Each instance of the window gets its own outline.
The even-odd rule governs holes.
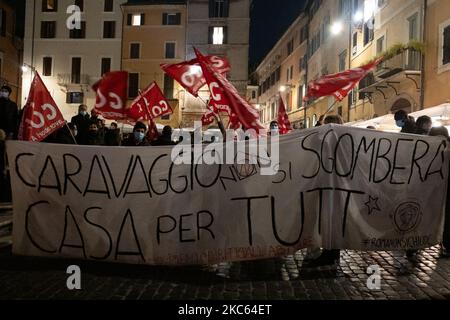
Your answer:
[[[350,0],[339,0],[339,15],[343,15],[349,11],[349,8]]]
[[[4,9],[0,9],[0,36],[6,36],[6,11]]]
[[[305,41],[307,40],[308,34],[308,27],[307,25],[303,27],[302,27],[300,31],[300,44],[301,44]]]
[[[382,53],[384,50],[385,45],[385,41],[384,41],[385,39],[383,35],[382,37],[381,37],[377,40],[377,44],[376,49],[377,55]]]
[[[101,61],[101,72],[100,76],[102,76],[106,73],[110,72],[111,70],[111,58],[102,58]]]
[[[41,38],[55,38],[56,36],[56,21],[42,21],[41,24]]]
[[[52,74],[52,57],[44,57],[43,60],[43,68],[42,72],[43,76],[51,76]]]
[[[174,59],[175,57],[175,50],[176,44],[173,42],[168,42],[166,43],[165,44],[165,58],[168,59]]]
[[[83,102],[84,95],[83,92],[67,92],[66,97],[66,103],[71,104],[82,104]]]
[[[167,99],[173,99],[174,82],[173,78],[166,74],[164,74],[164,94]]]
[[[57,10],[57,4],[58,4],[57,0],[42,0],[42,12],[56,12]]]
[[[228,17],[229,11],[229,0],[209,0],[209,17],[212,18],[224,18]]]
[[[374,20],[370,21],[369,21],[364,24],[364,46],[365,46],[371,41],[374,39],[374,27],[373,29],[374,24]],[[369,27],[369,23],[373,23],[370,25]]]
[[[443,45],[443,62],[442,60],[443,65],[450,63],[450,26],[448,26],[444,29],[444,33],[443,38],[444,38]]]
[[[280,81],[281,75],[281,67],[278,67],[276,71],[275,72],[275,80],[276,82]]]
[[[180,25],[181,23],[181,13],[163,13],[163,25]]]
[[[358,36],[357,32],[356,31],[353,35],[352,42],[352,53],[354,56],[357,52],[357,46],[358,40],[357,42]]]
[[[112,0],[105,0],[104,3],[104,12],[113,12],[114,5],[114,1]]]
[[[73,57],[72,59],[71,78],[71,83],[80,84],[81,82],[81,58],[79,57]]]
[[[304,85],[300,85],[302,86],[299,86],[297,90],[298,90],[297,97],[297,105],[298,109],[302,108],[303,104],[302,106],[303,100],[303,95]]]
[[[287,68],[286,81],[288,82],[290,78],[290,68]]]
[[[418,38],[418,15],[416,12],[414,15],[408,18],[409,30],[409,40],[417,40]]]
[[[103,38],[115,38],[116,21],[104,21],[103,34]]]
[[[72,39],[84,39],[86,36],[86,23],[85,21],[81,21],[80,27],[82,28],[78,29],[71,29],[69,32],[69,37]]]
[[[290,80],[292,80],[293,76],[293,64],[290,68]]]
[[[292,39],[288,42],[287,47],[287,54],[288,56],[292,54],[294,46],[294,40]]]
[[[134,98],[138,96],[139,92],[139,74],[137,73],[129,73],[129,78],[128,97],[130,98]]]
[[[83,12],[84,10],[84,0],[75,0],[74,3],[74,5],[79,7],[80,11]]]
[[[143,14],[128,14],[127,17],[127,25],[132,26],[140,26],[145,25],[145,14],[141,13]]]
[[[256,99],[256,95],[257,97],[256,92],[255,90],[254,90],[252,90],[251,97],[252,99]]]
[[[226,44],[227,42],[227,27],[210,27],[209,30],[209,44],[220,45]]]
[[[328,39],[330,31],[330,17],[329,15],[324,18],[324,21],[322,25],[322,39],[321,43],[323,43]]]
[[[339,56],[339,72],[344,71],[346,68],[346,62],[347,54],[347,50],[344,50]]]
[[[140,57],[140,44],[138,43],[131,43],[130,46],[130,59],[139,59]]]

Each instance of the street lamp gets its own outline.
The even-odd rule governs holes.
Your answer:
[[[340,34],[343,30],[343,26],[342,22],[338,21],[332,24],[330,29],[332,34],[335,35],[336,35]]]

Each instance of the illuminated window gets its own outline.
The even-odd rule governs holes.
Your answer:
[[[224,42],[224,32],[223,27],[214,27],[213,32],[213,44],[216,45],[222,45]]]
[[[57,10],[57,0],[43,0],[42,3],[42,11],[45,12],[56,12]]]
[[[130,26],[141,26],[145,24],[145,14],[128,14],[127,17],[127,25]]]
[[[141,15],[139,14],[137,15],[133,15],[132,21],[132,25],[135,26],[140,26],[141,24]]]

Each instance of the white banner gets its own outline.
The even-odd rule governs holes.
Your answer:
[[[176,165],[171,162],[171,147],[138,147],[134,148],[60,145],[8,141],[7,147],[11,171],[14,209],[13,250],[15,254],[37,256],[59,256],[120,262],[165,265],[202,264],[265,258],[291,254],[301,248],[312,247],[364,250],[398,250],[429,247],[440,242],[442,236],[449,161],[445,142],[442,138],[388,133],[334,125],[328,125],[280,137],[280,168],[275,176],[260,175],[261,165],[230,164],[216,165]]]

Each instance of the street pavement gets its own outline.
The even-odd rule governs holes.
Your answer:
[[[187,300],[201,299],[228,300],[291,300],[295,299],[310,300],[383,300],[405,299],[409,300],[450,299],[450,259],[438,259],[440,248],[434,247],[423,251],[413,260],[408,260],[403,252],[369,252],[341,251],[340,265],[336,269],[330,268],[308,269],[303,267],[304,251],[299,251],[296,255],[282,258],[246,262],[224,263],[212,266],[184,267],[161,267],[104,263],[82,261],[12,256],[11,246],[0,248],[0,299],[132,299],[164,299]],[[69,275],[65,272],[72,263],[81,267],[81,290],[68,290],[66,284]],[[373,265],[379,265],[381,290],[370,290],[367,285],[368,279],[367,268]]]

